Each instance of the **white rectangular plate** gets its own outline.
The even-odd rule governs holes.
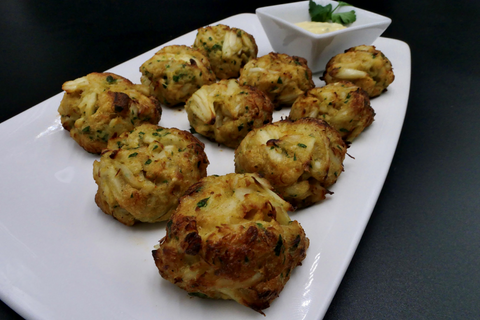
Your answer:
[[[88,154],[75,143],[61,126],[57,110],[63,94],[59,94],[0,124],[0,170],[1,174],[0,195],[1,203],[0,228],[0,298],[24,317],[43,319],[210,319],[264,319],[261,315],[232,301],[207,300],[189,297],[187,293],[160,277],[151,256],[151,250],[165,234],[165,223],[127,227],[101,212],[94,202],[96,187],[92,174],[92,163],[99,156]],[[310,239],[310,247],[303,265],[296,268],[282,293],[265,312],[268,319],[321,319],[325,313],[349,264],[378,198],[391,163],[401,130],[407,106],[410,82],[410,50],[407,44],[397,40],[380,38],[373,44],[392,61],[396,78],[385,94],[370,101],[376,112],[375,123],[355,140],[348,152],[354,159],[347,157],[345,161],[345,171],[331,190],[335,193],[322,203],[290,215],[301,223]],[[273,51],[255,14],[241,14],[219,21],[224,24],[242,29],[254,35],[259,48],[259,57]],[[232,150],[204,140],[210,163],[208,174],[226,174],[234,171]],[[136,83],[140,81],[139,66],[160,48],[156,48],[110,70]],[[164,108],[160,125],[189,130],[189,126],[185,110]],[[196,30],[165,44],[193,44]],[[275,121],[288,115],[289,110],[282,110],[275,113]],[[316,85],[321,87],[320,74],[314,74]]]

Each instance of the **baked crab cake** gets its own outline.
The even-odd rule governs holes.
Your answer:
[[[162,110],[159,102],[154,98],[149,96],[149,89],[142,85],[134,84],[124,77],[111,73],[91,73],[83,77],[70,81],[65,82],[61,87],[65,92],[58,110],[63,128],[68,131],[73,139],[88,152],[98,154],[107,146],[107,142],[110,138],[115,137],[126,131],[131,131],[134,127],[144,123],[157,124],[160,120]]]
[[[298,96],[315,86],[312,77],[312,73],[304,58],[271,52],[268,54],[252,60],[247,63],[241,71],[239,79],[240,84],[257,87],[264,92],[272,101],[277,108],[284,106],[291,106]]]
[[[142,73],[141,82],[150,88],[150,93],[158,99],[162,103],[168,106],[171,106],[186,102],[190,96],[204,84],[210,84],[216,82],[216,77],[207,58],[197,49],[183,45],[172,45],[164,47],[148,60],[141,65],[140,72]]]
[[[296,221],[290,220],[287,211],[293,208],[273,191],[269,182],[255,174],[236,174],[232,173],[224,176],[209,176],[192,186],[180,200],[179,205],[166,226],[167,232],[165,237],[161,239],[158,249],[153,251],[153,258],[161,276],[185,290],[192,296],[217,299],[230,299],[261,313],[281,292],[293,271],[305,259],[309,241],[301,225]]]
[[[214,84],[204,86],[193,94],[191,98],[186,103],[185,107],[190,124],[195,131],[209,139],[232,148],[236,148],[248,132],[255,128],[271,122],[274,109],[273,105],[269,98],[261,91],[255,87],[239,85],[237,80],[231,79],[229,80],[222,80]]]
[[[323,87],[317,87],[309,90],[303,95],[298,97],[292,106],[289,116],[291,120],[297,120],[305,117],[318,118],[326,121],[333,127],[338,130],[343,139],[348,142],[352,142],[365,128],[371,125],[374,120],[375,113],[370,104],[370,100],[367,93],[359,87],[348,81],[342,81],[326,85]]]
[[[235,151],[235,173],[257,173],[268,180],[276,191],[287,201],[297,208],[303,208],[325,199],[327,188],[334,184],[343,170],[343,162],[347,148],[338,131],[320,119],[308,118],[303,118],[296,121],[282,120],[251,131],[240,144]]]
[[[216,76],[220,79],[238,78],[241,68],[249,61],[257,57],[258,49],[254,37],[242,29],[234,28],[221,24],[214,26],[210,26],[199,28],[194,42],[193,47],[197,48],[209,59],[212,68]]]
[[[100,160],[93,163],[93,176],[98,188],[95,198],[97,205],[107,214],[111,215],[124,224],[130,226],[138,222],[147,222],[152,223],[169,219],[178,204],[178,200],[190,186],[206,176],[206,169],[209,162],[204,151],[204,145],[189,132],[173,128],[169,129],[149,124],[144,124],[109,141],[108,148],[103,151]]]
[[[387,88],[394,80],[394,75],[391,62],[381,51],[376,50],[375,46],[369,46],[363,45],[361,46],[353,47],[340,54],[335,56],[328,62],[322,78],[327,84],[345,80],[352,82],[366,91],[371,98],[378,96],[387,89]]]

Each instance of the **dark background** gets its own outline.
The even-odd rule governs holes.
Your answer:
[[[480,34],[479,30],[480,2],[473,1],[419,0],[350,0],[351,4],[392,18],[393,22],[383,36],[402,40],[409,44],[412,52],[412,73],[410,99],[402,133],[388,177],[360,244],[324,319],[480,319],[480,170],[479,161],[480,65],[478,57]],[[276,0],[238,1],[203,0],[147,1],[142,0],[64,1],[1,0],[0,5],[0,60],[1,66],[0,123],[60,92],[62,83],[94,71],[101,72],[190,31],[238,13],[253,13],[257,7],[289,2]],[[0,307],[0,319],[22,319],[2,303]]]

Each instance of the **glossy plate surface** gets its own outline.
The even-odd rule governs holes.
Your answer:
[[[210,319],[258,319],[263,317],[257,313],[232,301],[207,300],[189,297],[186,292],[161,278],[153,262],[151,251],[165,233],[165,223],[127,227],[101,212],[94,202],[96,187],[92,174],[92,163],[99,156],[88,154],[75,143],[61,126],[57,109],[63,94],[59,94],[0,124],[0,141],[3,151],[0,155],[0,170],[2,179],[0,185],[0,298],[24,317],[40,319]],[[380,38],[373,44],[392,61],[396,78],[386,93],[370,102],[377,113],[373,125],[355,140],[348,152],[354,159],[346,156],[344,172],[331,190],[335,193],[319,204],[290,215],[301,223],[310,239],[310,247],[303,265],[296,268],[282,293],[265,312],[269,319],[319,319],[323,317],[353,255],[380,193],[394,154],[406,112],[410,82],[410,50],[407,44],[397,40]],[[255,14],[241,14],[219,21],[224,24],[243,29],[254,36],[259,47],[259,57],[273,51]],[[234,171],[232,150],[204,140],[210,163],[208,174],[226,174]],[[140,78],[139,66],[157,51],[159,47],[109,70],[138,83]],[[164,108],[160,126],[190,129],[185,110]],[[166,44],[192,44],[196,34],[195,30]],[[276,111],[275,120],[288,115],[289,110]],[[320,74],[314,74],[317,87],[324,84],[319,79]]]

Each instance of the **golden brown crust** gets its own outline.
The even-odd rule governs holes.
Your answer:
[[[315,86],[312,77],[312,73],[304,58],[271,52],[271,53],[248,62],[241,71],[239,80],[240,84],[257,87],[265,93],[272,101],[276,107],[289,106],[294,102],[297,97]]]
[[[158,99],[162,103],[168,106],[171,106],[186,102],[191,95],[203,85],[214,83],[216,78],[208,60],[198,49],[183,45],[170,45],[162,48],[152,57],[141,65],[140,72],[142,73],[141,82],[150,88],[150,93]]]
[[[159,249],[153,251],[153,256],[161,276],[195,296],[219,299],[232,299],[259,312],[267,307],[279,294],[290,277],[292,271],[305,258],[309,241],[298,221],[291,221],[286,212],[292,207],[272,191],[268,182],[256,175],[229,174],[224,176],[209,176],[191,187],[181,199],[178,207],[167,224],[167,234],[160,242]]]
[[[221,24],[214,26],[210,26],[199,28],[194,42],[193,47],[199,49],[209,60],[212,68],[216,76],[220,79],[238,78],[241,68],[249,61],[257,57],[258,49],[254,37],[242,29],[234,28]]]
[[[98,188],[95,198],[96,203],[105,213],[110,215],[126,225],[132,225],[138,222],[155,222],[167,220],[175,209],[179,199],[190,186],[206,176],[206,170],[208,163],[203,144],[189,132],[173,128],[169,129],[149,124],[138,126],[134,131],[125,133],[118,137],[109,141],[108,148],[103,151],[100,160],[94,162],[93,175]]]
[[[58,110],[61,116],[62,125],[70,134],[73,139],[88,152],[99,154],[107,145],[108,140],[134,128],[143,123],[157,124],[160,120],[162,110],[159,102],[155,98],[148,96],[148,89],[142,85],[135,85],[127,79],[112,73],[98,73],[94,72],[72,81],[65,82],[62,87],[65,92]]]
[[[245,138],[235,152],[235,173],[258,173],[269,181],[277,192],[287,201],[297,208],[306,207],[324,199],[327,192],[327,188],[336,182],[343,170],[343,162],[346,152],[346,145],[337,131],[322,120],[311,118],[303,118],[296,121],[282,120],[251,131]]]
[[[337,130],[345,141],[352,142],[364,129],[372,124],[374,120],[375,112],[371,107],[368,95],[364,90],[350,82],[346,81],[335,82],[322,87],[317,87],[309,90],[303,95],[298,97],[291,109],[289,117],[292,121],[307,117],[317,118],[325,121]]]
[[[348,49],[343,53],[337,55],[331,58],[327,65],[322,78],[327,84],[345,80],[352,82],[366,91],[370,97],[374,97],[379,96],[382,92],[386,91],[387,87],[394,81],[394,75],[392,65],[388,58],[380,51],[376,50],[375,46],[369,46],[363,45]]]
[[[272,102],[266,97],[264,93],[255,87],[247,86],[240,86],[237,80],[232,79],[228,80],[222,80],[214,84],[204,86],[195,92],[187,102],[185,106],[190,124],[194,128],[196,132],[212,140],[232,148],[236,148],[249,131],[272,121],[272,116],[274,109]]]

